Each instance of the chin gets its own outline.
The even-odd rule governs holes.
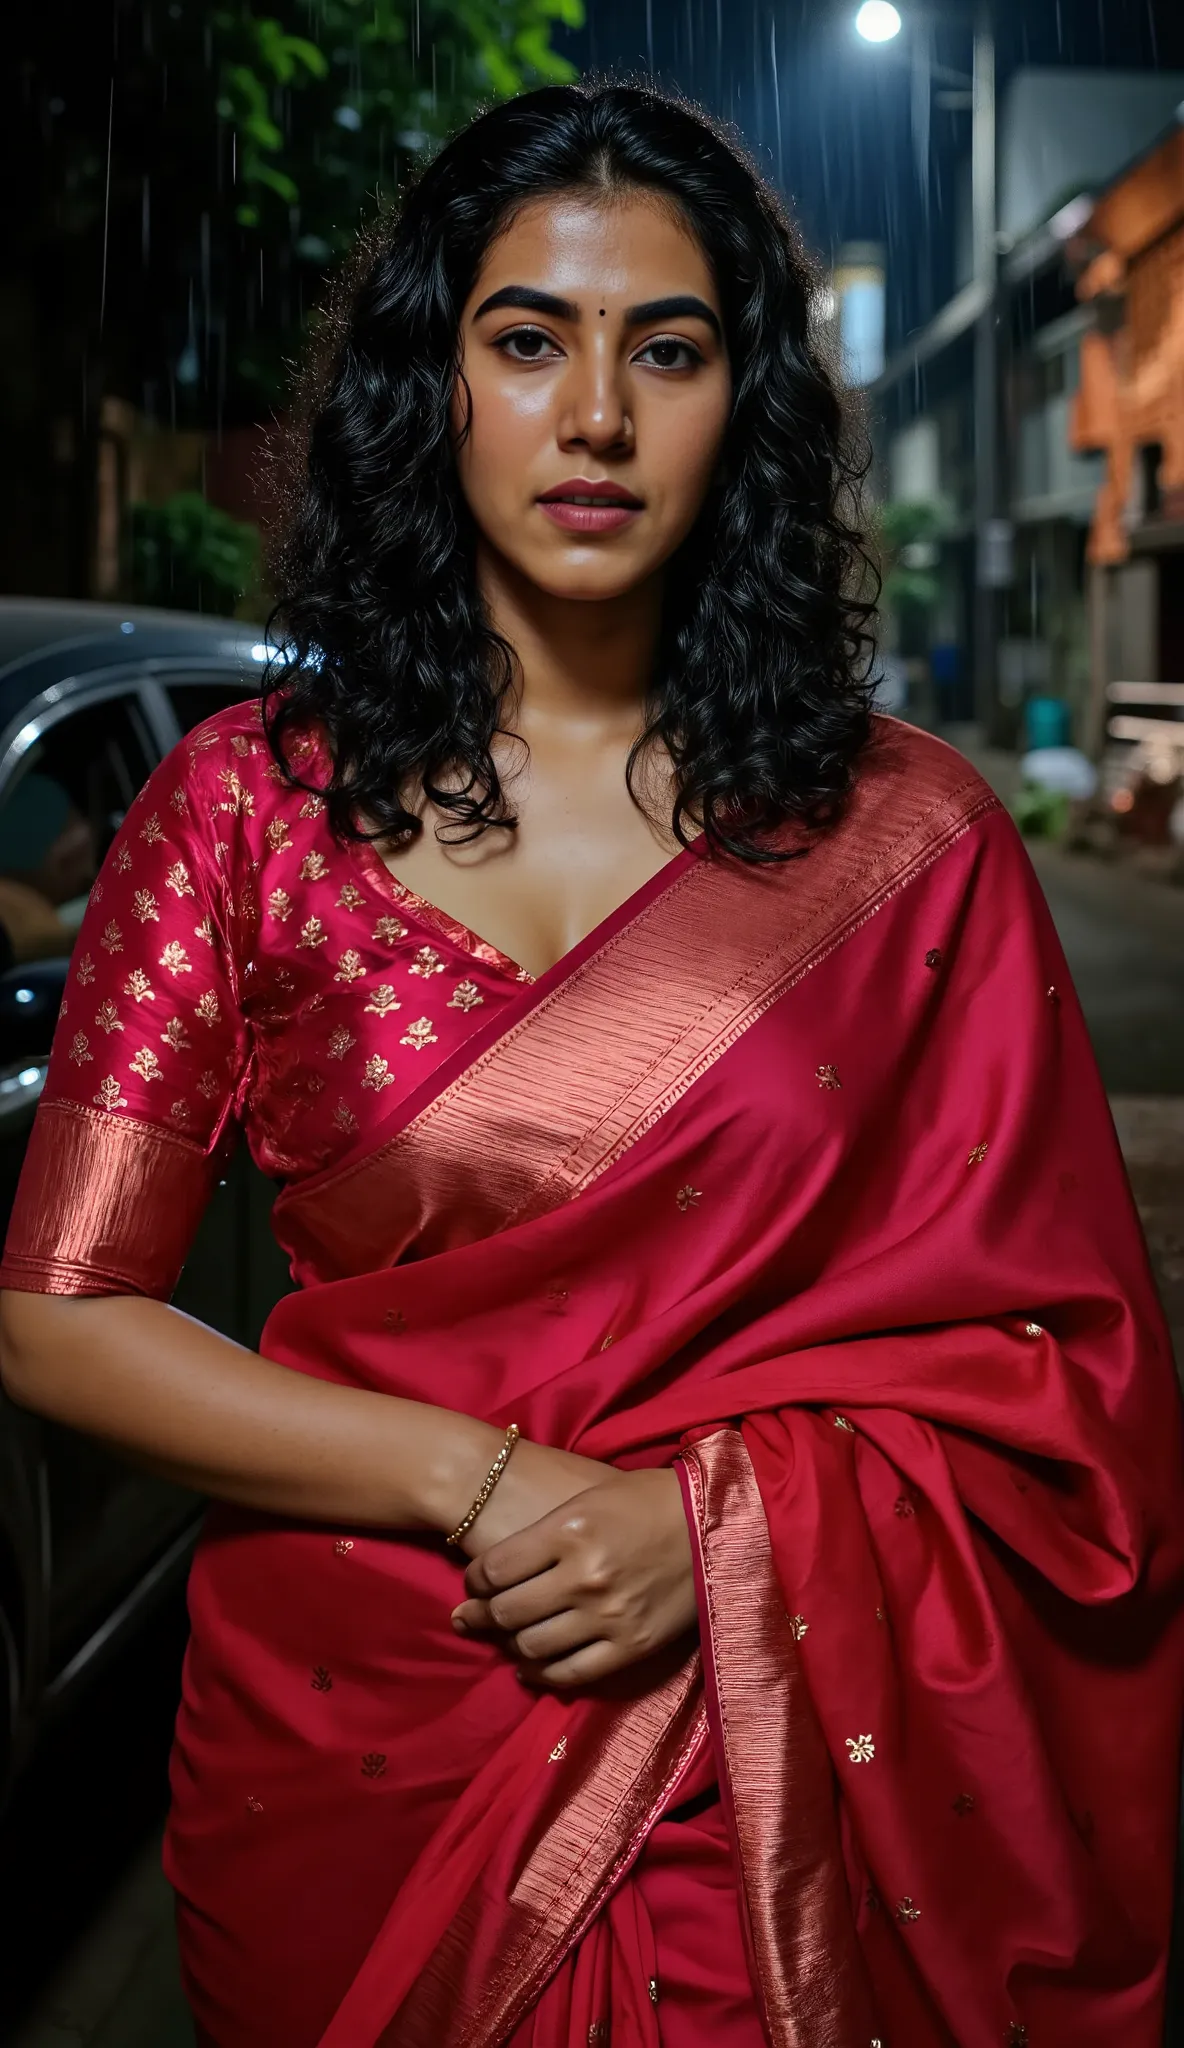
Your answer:
[[[606,602],[621,598],[645,582],[653,572],[650,566],[601,558],[580,563],[532,565],[525,570],[529,580],[550,596],[578,602]]]

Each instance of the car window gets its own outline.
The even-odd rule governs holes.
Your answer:
[[[230,705],[256,695],[252,677],[236,677],[232,679],[170,682],[167,686],[168,694],[183,732],[187,732]]]
[[[27,750],[0,791],[0,921],[6,938],[5,955],[17,964],[70,954],[97,872],[126,812],[153,765],[155,753],[137,698],[131,694],[80,706],[54,724]]]

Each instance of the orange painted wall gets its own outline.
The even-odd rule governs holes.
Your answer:
[[[1083,240],[1096,251],[1078,278],[1077,293],[1082,300],[1122,300],[1122,318],[1112,333],[1095,330],[1082,340],[1080,385],[1070,423],[1071,445],[1079,452],[1102,450],[1107,456],[1107,472],[1098,495],[1089,541],[1089,560],[1099,564],[1121,563],[1130,553],[1125,521],[1139,448],[1156,442],[1163,448],[1159,477],[1164,512],[1173,517],[1184,516],[1184,131],[1178,131],[1101,198],[1084,230]]]

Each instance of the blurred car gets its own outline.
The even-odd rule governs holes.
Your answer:
[[[226,704],[255,694],[265,653],[259,629],[180,613],[52,601],[0,599],[0,1226],[6,1228],[48,1058],[75,935],[100,864],[133,798],[153,768],[187,731]],[[110,1654],[183,1576],[200,1519],[201,1501],[174,1486],[136,1472],[91,1440],[20,1411],[0,1396],[0,1800],[47,1718],[67,1708]],[[274,1192],[243,1152],[237,1155],[216,1192],[175,1296],[178,1305],[253,1347],[271,1306],[290,1283],[267,1223]]]

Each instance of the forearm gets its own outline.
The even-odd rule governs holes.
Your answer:
[[[162,1303],[140,1297],[64,1298],[6,1292],[0,1296],[0,1368],[10,1398],[54,1420],[96,1436],[196,1490],[230,1502],[292,1518],[392,1527],[448,1530],[463,1514],[502,1440],[501,1431],[479,1420],[421,1403],[319,1381],[260,1357]]]

